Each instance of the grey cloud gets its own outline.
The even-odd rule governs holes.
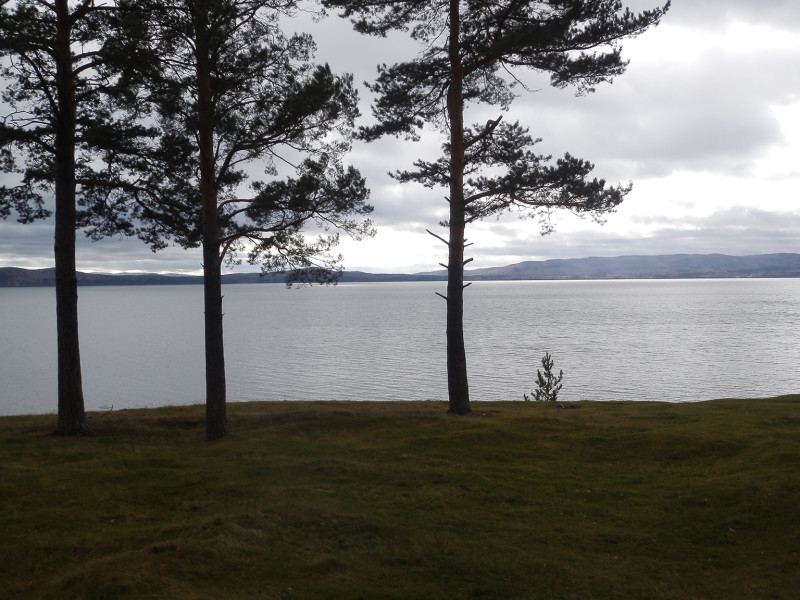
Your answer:
[[[733,21],[746,21],[753,24],[761,24],[779,28],[792,29],[800,25],[800,5],[794,0],[767,0],[759,2],[752,0],[673,0],[672,6],[665,21],[706,28],[716,26],[724,26]],[[646,0],[637,0],[626,3],[632,6],[647,5]]]
[[[445,216],[447,210],[443,190],[431,190],[417,184],[400,184],[389,176],[388,172],[413,169],[413,162],[418,159],[433,159],[439,154],[439,142],[434,135],[421,142],[413,142],[392,138],[386,138],[369,144],[359,143],[355,145],[349,159],[364,175],[371,190],[370,201],[375,208],[371,217],[379,227],[383,224],[390,224],[400,227],[416,228],[433,226]]]
[[[742,207],[732,207],[705,217],[649,219],[647,225],[662,225],[652,232],[641,236],[623,235],[601,227],[595,227],[573,232],[556,232],[546,237],[509,235],[507,244],[474,249],[481,266],[498,266],[509,263],[552,258],[581,258],[589,256],[616,256],[642,254],[715,253],[742,255],[782,252],[800,252],[800,214],[788,212],[776,213]],[[497,257],[503,257],[499,263]]]
[[[129,271],[164,272],[197,272],[202,270],[202,257],[200,249],[184,249],[179,246],[170,246],[155,253],[139,240],[134,238],[108,238],[95,243],[84,237],[78,239],[76,252],[79,270],[106,271],[112,269],[119,269]]]
[[[610,177],[659,176],[680,169],[734,173],[744,172],[772,146],[782,142],[781,127],[769,107],[796,101],[800,96],[800,77],[782,77],[800,63],[800,56],[770,55],[743,58],[716,54],[704,54],[696,57],[692,66],[664,62],[653,68],[633,68],[613,85],[602,87],[590,97],[574,98],[567,90],[546,89],[520,97],[515,117],[530,124],[534,134],[544,138],[543,147],[556,155],[568,151],[610,168]]]
[[[667,216],[640,219],[641,224],[657,228],[646,235],[619,234],[610,229],[588,224],[584,230],[565,232],[558,231],[548,236],[540,236],[537,224],[531,221],[522,233],[517,222],[492,222],[490,231],[507,241],[494,245],[488,245],[480,242],[470,247],[470,255],[475,258],[474,267],[497,266],[518,262],[551,258],[580,258],[588,256],[616,256],[636,254],[711,253],[717,252],[738,255],[800,251],[800,214],[788,212],[775,213],[744,207],[732,207],[707,216],[671,217]],[[136,239],[108,239],[96,243],[78,236],[78,265],[81,270],[107,271],[113,269],[178,272],[197,271],[202,267],[199,251],[172,247],[158,253],[152,253]],[[52,232],[47,224],[23,225],[0,223],[0,254],[4,259],[0,266],[20,266],[34,268],[52,266]],[[417,228],[408,224],[407,229],[422,232],[429,224],[420,224]],[[367,269],[380,270],[379,265],[363,265]],[[254,270],[248,266],[239,270]]]
[[[708,216],[691,215],[676,217],[665,215],[650,217],[635,217],[633,221],[648,225],[659,225],[667,229],[675,227],[690,227],[700,230],[758,231],[763,230],[774,233],[787,232],[795,236],[800,229],[800,214],[789,212],[772,212],[741,206],[734,206],[716,212]]]
[[[76,258],[79,270],[109,271],[117,269],[147,271],[196,271],[201,269],[201,258],[197,250],[185,250],[179,247],[170,247],[153,254],[140,240],[133,238],[109,238],[94,243],[79,231],[76,238]],[[29,268],[44,268],[53,266],[53,224],[51,219],[25,225],[10,221],[0,221],[0,267],[11,266]]]
[[[51,223],[45,222],[40,222],[24,225],[11,220],[6,221],[0,221],[0,266],[27,266],[33,268],[51,266],[53,259],[53,227]]]

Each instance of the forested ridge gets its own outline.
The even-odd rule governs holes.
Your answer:
[[[527,261],[505,266],[467,270],[464,278],[470,280],[534,280],[635,279],[724,278],[785,278],[800,277],[800,254],[788,253],[736,256],[718,254],[684,254],[645,256],[593,257],[577,259],[554,259],[542,261]],[[201,284],[201,276],[166,274],[111,274],[78,272],[78,281],[81,286],[116,285],[172,285]],[[54,269],[0,268],[0,287],[42,287],[54,285]],[[415,273],[370,273],[359,271],[344,271],[339,280],[343,282],[373,282],[440,281],[446,278],[445,272]],[[222,276],[224,284],[253,283],[284,283],[287,274],[277,273],[263,276],[259,273],[231,273]]]

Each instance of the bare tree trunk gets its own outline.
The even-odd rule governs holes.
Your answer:
[[[451,71],[451,81],[447,100],[450,134],[451,153],[450,160],[450,191],[449,240],[447,299],[447,357],[449,412],[463,415],[471,412],[469,394],[463,324],[463,293],[465,214],[465,201],[463,187],[463,178],[465,163],[465,147],[463,117],[463,70],[460,52],[460,13],[459,0],[450,0],[450,13],[449,56]]]
[[[55,138],[55,197],[56,201],[54,247],[56,290],[57,329],[58,413],[57,434],[68,435],[84,434],[90,432],[86,424],[79,345],[77,277],[76,270],[76,208],[75,141],[76,113],[74,89],[74,77],[70,47],[71,21],[67,0],[56,0],[57,28],[57,46],[56,67],[58,110]]]
[[[200,188],[202,211],[205,331],[206,389],[206,437],[210,440],[221,438],[227,434],[226,405],[226,390],[222,304],[219,226],[213,138],[213,114],[209,49],[207,8],[202,0],[195,0],[197,27],[196,37],[200,166]]]
[[[210,440],[221,438],[227,434],[226,403],[226,384],[224,350],[223,323],[220,262],[218,258],[219,244],[204,237],[203,245],[204,265],[205,345],[206,375],[206,437]],[[212,228],[204,226],[204,231],[208,232]]]

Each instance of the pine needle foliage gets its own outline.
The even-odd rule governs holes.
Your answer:
[[[534,399],[538,402],[556,402],[559,393],[562,387],[563,370],[560,370],[557,377],[554,373],[554,361],[548,352],[542,357],[541,362],[544,372],[537,369],[537,387],[532,393]],[[532,399],[527,394],[522,394],[526,403]]]

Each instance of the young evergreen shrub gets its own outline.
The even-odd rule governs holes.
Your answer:
[[[558,394],[562,387],[563,371],[562,369],[556,377],[553,370],[554,362],[550,354],[546,353],[541,359],[541,363],[545,373],[537,369],[537,387],[532,393],[536,402],[542,402],[547,401],[556,403]],[[531,401],[531,397],[526,394],[523,394],[525,402]]]

